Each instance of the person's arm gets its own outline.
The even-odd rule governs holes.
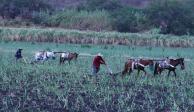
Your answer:
[[[100,62],[102,63],[100,64],[105,64],[106,66],[106,63],[103,59],[102,57]]]

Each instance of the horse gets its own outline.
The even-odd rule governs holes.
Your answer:
[[[51,59],[55,60],[56,56],[56,54],[55,56],[56,52],[50,51],[38,51],[40,52],[36,52],[34,56],[34,61],[32,62],[37,62],[42,61],[42,62],[46,61],[51,58]]]
[[[153,60],[149,60],[148,58],[148,60],[142,59],[138,60],[138,61],[135,65],[135,61],[131,59],[130,59],[126,62],[125,63],[124,70],[122,72],[122,78],[128,71],[129,73],[130,74],[133,70],[134,69],[138,70],[138,76],[141,70],[142,71],[143,71],[145,75],[148,73],[145,71],[145,67],[149,65],[151,70],[153,70],[154,66],[154,64]]]
[[[157,73],[161,74],[163,70],[164,71],[166,68],[168,71],[168,77],[172,71],[173,71],[173,72],[176,78],[176,74],[177,75],[175,71],[177,66],[180,65],[182,70],[186,69],[185,68],[184,63],[184,58],[179,58],[177,59],[170,59],[170,63],[169,64],[173,66],[168,66],[170,65],[166,66],[162,66],[162,62],[163,63],[165,62],[161,61],[155,63],[154,75],[159,74]]]
[[[62,54],[61,52],[60,59],[60,64],[65,64],[63,63],[67,60],[70,65],[70,61],[74,59],[76,62],[79,54],[75,52],[73,53],[67,52],[63,52]]]

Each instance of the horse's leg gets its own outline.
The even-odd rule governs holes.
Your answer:
[[[128,69],[126,69],[122,72],[121,76],[123,79],[124,77],[128,71]],[[130,70],[129,73],[130,75]]]
[[[76,64],[77,61],[77,58],[74,58]]]
[[[139,72],[142,70],[144,73],[144,75],[147,75],[147,72],[146,72],[144,67],[143,66],[139,66],[138,68],[138,72]],[[138,73],[138,74],[139,74],[140,73]]]
[[[72,60],[68,60],[69,65],[70,65],[70,61]]]
[[[62,58],[61,63],[62,64],[64,64],[66,59],[64,58]]]
[[[160,68],[158,69],[160,76],[161,74],[163,70],[164,69]]]
[[[130,67],[128,75],[130,75],[132,71],[132,69]]]
[[[125,74],[130,70],[128,69],[132,69],[130,68],[129,67],[127,63],[125,63],[124,68],[124,70],[122,72],[122,78],[123,78]]]
[[[148,75],[147,74],[144,67],[142,65],[141,67],[140,65],[139,70],[142,70],[144,73],[144,75]]]
[[[42,61],[43,66],[46,60],[42,60]]]
[[[175,70],[176,69],[173,70],[175,77],[177,76]]]
[[[60,64],[63,64],[64,62],[64,58],[62,57],[60,57]]]
[[[154,74],[155,77],[157,75],[162,73],[159,71],[161,70],[157,69]]]
[[[157,72],[158,68],[157,70],[158,67],[156,63],[155,65],[154,71],[154,75],[155,77],[157,73],[158,75],[158,70]]]
[[[63,57],[62,64],[64,64],[66,60],[65,57],[64,59]]]
[[[154,72],[154,76],[157,76],[155,75],[160,73],[160,68],[158,63],[156,63],[155,66]]]
[[[146,73],[145,69],[143,69],[144,75],[147,75],[147,71]]]
[[[171,72],[171,70],[169,70],[168,73],[168,78]]]
[[[138,71],[137,75],[139,76],[140,70],[138,67]]]
[[[62,58],[60,56],[59,64],[62,64]]]
[[[138,79],[140,72],[140,70],[137,66],[137,75],[135,77],[136,81]]]
[[[34,60],[34,62],[35,64],[39,62],[39,60]]]

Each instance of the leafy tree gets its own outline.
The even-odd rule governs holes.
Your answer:
[[[31,18],[31,17],[34,11],[35,12],[39,12],[44,10],[48,10],[50,7],[49,5],[44,2],[42,1],[44,0],[0,0],[1,4],[0,5],[0,15],[4,18],[9,18],[13,19],[17,16],[20,16],[24,18]]]
[[[86,4],[85,7],[84,5],[85,9],[90,10],[104,10],[113,11],[117,9],[122,7],[119,1],[120,0],[86,0]]]
[[[147,22],[145,21],[147,21],[146,16],[142,10],[140,9],[138,9],[127,7],[123,8],[120,8],[122,9],[116,11],[112,13],[113,23],[114,28],[119,31],[122,32],[137,32],[142,30],[147,26]]]
[[[174,0],[155,0],[150,6],[147,10],[147,14],[149,19],[150,19],[150,24],[151,24],[156,27],[160,27],[161,29],[161,33],[169,34],[169,33],[178,35],[189,34],[187,33],[193,34],[194,24],[194,20],[193,7],[194,1],[188,0],[184,1]]]

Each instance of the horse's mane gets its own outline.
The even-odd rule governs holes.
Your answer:
[[[172,61],[180,60],[184,60],[184,58],[179,58],[175,59],[169,59]]]

